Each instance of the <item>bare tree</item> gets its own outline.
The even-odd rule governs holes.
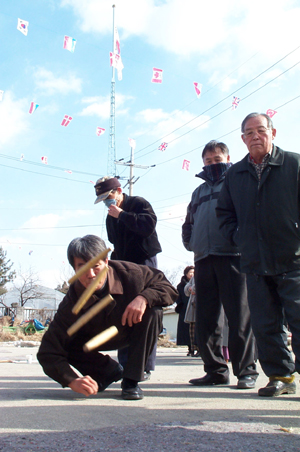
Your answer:
[[[14,289],[18,292],[19,296],[19,303],[22,308],[29,300],[41,299],[45,298],[45,294],[41,289],[39,285],[39,279],[37,273],[30,267],[27,272],[23,272],[20,267],[18,274],[17,282],[14,283]]]
[[[66,266],[64,265],[65,266],[61,266],[60,270],[59,281],[57,287],[54,289],[62,293],[66,294],[69,288],[69,284],[66,282],[74,275],[74,271],[73,269],[70,265]]]
[[[184,265],[177,266],[179,267],[168,269],[162,269],[162,270],[166,277],[171,283],[175,288],[180,281],[183,274],[183,271],[185,267]]]

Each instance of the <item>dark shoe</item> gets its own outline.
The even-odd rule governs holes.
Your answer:
[[[271,397],[278,396],[282,394],[295,394],[296,392],[296,386],[295,382],[289,383],[285,383],[279,380],[271,380],[264,388],[260,388],[258,392],[259,397],[260,396],[267,397]]]
[[[142,381],[145,381],[150,380],[151,376],[151,372],[149,371],[147,372],[146,370],[144,373],[144,380]]]
[[[201,378],[191,379],[189,383],[196,386],[205,386],[222,385],[226,385],[230,383],[229,377],[225,376],[226,375],[214,374],[206,374],[205,376]]]
[[[256,379],[249,375],[245,376],[242,376],[238,381],[237,385],[237,389],[250,389],[255,388],[256,380]]]
[[[198,350],[194,356],[196,357],[200,357],[201,358],[200,352]]]
[[[122,379],[123,375],[123,367],[119,364],[118,364],[113,372],[108,376],[106,378],[103,382],[101,386],[99,385],[98,393],[99,392],[103,392],[109,385]]]
[[[124,378],[122,382],[122,398],[125,400],[139,400],[143,399],[143,392],[141,388],[139,387],[138,382],[133,382],[133,380],[129,380]]]

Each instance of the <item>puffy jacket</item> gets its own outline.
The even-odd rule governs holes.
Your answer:
[[[194,252],[194,258],[196,262],[210,255],[239,255],[238,248],[227,239],[224,238],[220,231],[215,211],[218,197],[224,181],[225,176],[220,180],[214,184],[205,178],[205,174],[203,170],[202,172],[195,176],[206,180],[204,183],[194,190],[190,204],[188,205],[186,218],[182,228],[182,237],[183,243],[186,249]]]

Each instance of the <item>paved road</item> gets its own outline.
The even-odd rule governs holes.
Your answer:
[[[0,452],[35,451],[60,451],[84,452],[99,451],[162,452],[185,451],[276,452],[287,452],[300,451],[300,390],[298,382],[298,394],[269,399],[257,396],[257,390],[235,390],[236,378],[231,376],[231,385],[202,388],[192,387],[187,380],[204,375],[201,359],[187,357],[184,348],[158,349],[157,367],[150,380],[141,384],[146,398],[140,401],[125,401],[121,399],[120,383],[114,383],[105,392],[89,398],[76,394],[46,377],[36,360],[37,347],[18,347],[0,344],[0,360],[10,359],[15,363],[0,363]],[[261,373],[258,380],[257,388],[265,385],[268,379]],[[26,363],[26,356],[32,354],[32,364]]]

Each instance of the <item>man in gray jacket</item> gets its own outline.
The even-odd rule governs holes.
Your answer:
[[[204,369],[206,373],[204,377],[190,380],[191,384],[198,386],[229,384],[229,369],[222,353],[222,333],[224,318],[224,310],[227,317],[229,326],[229,336],[228,347],[234,375],[238,378],[237,389],[254,389],[257,377],[255,362],[255,344],[250,322],[250,314],[248,306],[245,275],[240,273],[240,257],[238,248],[227,240],[220,233],[215,211],[218,197],[224,181],[226,172],[231,164],[227,146],[223,143],[211,141],[204,148],[202,155],[204,166],[203,171],[196,176],[203,179],[205,183],[201,185],[193,192],[192,199],[188,207],[185,222],[182,228],[182,237],[184,245],[188,250],[194,252],[195,262],[196,312],[196,338],[200,353],[204,363]]]
[[[251,113],[242,122],[242,138],[248,149],[249,153],[229,170],[218,200],[217,213],[224,236],[233,244],[237,244],[241,251],[241,268],[247,275],[248,298],[253,328],[257,343],[259,360],[264,371],[270,380],[266,387],[260,389],[258,395],[271,397],[287,393],[296,393],[296,387],[293,374],[296,370],[300,373],[300,234],[299,230],[300,184],[300,154],[284,151],[272,143],[276,135],[271,119],[265,114]],[[286,320],[292,332],[292,346],[296,359],[296,363],[287,345]]]

